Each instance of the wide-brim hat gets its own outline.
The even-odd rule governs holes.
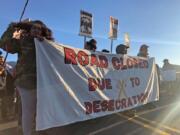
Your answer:
[[[149,46],[145,44],[142,44],[140,48],[142,49],[143,48],[149,48]]]
[[[126,50],[130,47],[128,46],[123,44],[119,44],[118,46],[117,44],[116,51],[117,55],[118,54],[125,50],[126,48]]]
[[[164,59],[163,62],[168,61],[170,61],[168,59]]]
[[[117,48],[129,48],[129,46],[123,44],[119,44],[118,46],[117,44]]]

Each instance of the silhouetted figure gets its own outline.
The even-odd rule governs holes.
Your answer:
[[[149,46],[148,46],[145,44],[141,45],[141,46],[139,50],[139,53],[136,55],[140,57],[148,58],[149,55],[148,50]]]
[[[102,52],[106,53],[110,53],[110,51],[106,49],[103,49]]]
[[[84,49],[92,51],[96,51],[97,47],[97,41],[94,39],[89,40],[91,41],[87,41],[84,47]]]
[[[123,44],[119,44],[116,48],[116,54],[120,54],[124,55],[128,53],[127,52],[128,48],[130,47]]]
[[[163,60],[164,64],[162,68],[164,70],[170,70],[174,69],[173,65],[171,64],[170,63],[168,59],[165,59]]]

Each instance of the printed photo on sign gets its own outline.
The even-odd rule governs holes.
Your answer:
[[[110,18],[110,29],[109,38],[113,39],[117,39],[118,29],[118,19],[111,17]]]
[[[92,33],[92,14],[82,11],[81,11],[80,26],[80,35],[85,36],[91,37]]]

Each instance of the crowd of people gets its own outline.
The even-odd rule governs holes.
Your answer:
[[[94,39],[90,39],[92,40],[87,41],[84,46],[84,49],[95,52],[97,48],[97,41]],[[141,45],[141,46],[137,55],[137,56],[141,57],[148,58],[149,55],[148,50],[149,46],[145,44]],[[120,44],[116,46],[116,54],[126,55],[128,52],[128,48],[130,47],[124,44]],[[103,49],[102,52],[106,53],[110,53],[110,51],[106,49]]]
[[[54,39],[52,35],[52,31],[40,20],[36,20],[34,21],[30,21],[14,22],[9,25],[7,29],[3,34],[0,41],[0,47],[7,52],[13,54],[17,53],[18,57],[16,67],[13,75],[10,76],[14,78],[9,82],[14,82],[13,88],[17,90],[20,95],[22,106],[22,129],[24,135],[31,135],[33,127],[35,113],[36,111],[36,82],[37,78],[36,73],[36,53],[34,39],[36,37],[39,41],[43,41],[45,39],[53,41]],[[97,42],[94,38],[85,43],[84,48],[85,49],[95,52],[97,49]],[[123,44],[119,44],[116,48],[116,54],[126,55],[128,52],[129,46]],[[137,56],[147,58],[149,57],[148,48],[147,44],[143,44],[140,48]],[[2,56],[0,56],[0,77],[1,75],[0,81],[3,81],[6,72],[5,67],[4,60]],[[164,65],[162,69],[167,69],[171,68],[169,63],[167,59],[164,60]],[[102,52],[105,53],[110,53],[109,50],[103,49]],[[5,86],[0,86],[3,89],[10,89]],[[5,98],[8,99],[9,94],[6,94]],[[7,113],[2,112],[2,115],[5,115]],[[2,101],[10,102],[3,99]],[[46,133],[38,133],[43,135]],[[10,95],[12,98],[12,92]],[[0,83],[1,85],[5,83]],[[5,94],[0,94],[1,96]],[[2,109],[3,111],[7,109]]]

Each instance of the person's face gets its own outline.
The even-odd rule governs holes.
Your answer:
[[[97,43],[95,41],[94,43],[93,41],[92,46],[90,46],[90,50],[92,51],[96,51],[96,48],[95,47]]]
[[[125,47],[123,51],[123,54],[127,54],[127,49],[129,48]]]
[[[84,49],[89,50],[90,50],[90,46],[87,44],[85,44],[84,47]]]
[[[147,54],[148,50],[147,48],[143,48],[142,50],[145,54],[146,52]]]
[[[97,50],[95,48],[91,48],[93,49],[91,50],[95,52]]]
[[[164,64],[168,64],[170,63],[166,60],[165,62],[164,60]]]
[[[35,36],[40,36],[42,34],[40,25],[34,25],[36,26],[32,26],[31,31],[30,30],[31,35],[37,37]]]
[[[91,47],[92,52],[93,51],[96,51],[96,48],[95,47]],[[96,47],[96,44],[95,45]]]
[[[145,55],[148,56],[148,48],[142,48],[141,52]]]
[[[85,44],[84,49],[86,49],[92,51],[96,51],[96,49],[90,45],[89,44]]]
[[[19,29],[15,30],[13,34],[13,38],[18,39],[20,39],[21,36],[24,31],[25,30],[17,30]]]

